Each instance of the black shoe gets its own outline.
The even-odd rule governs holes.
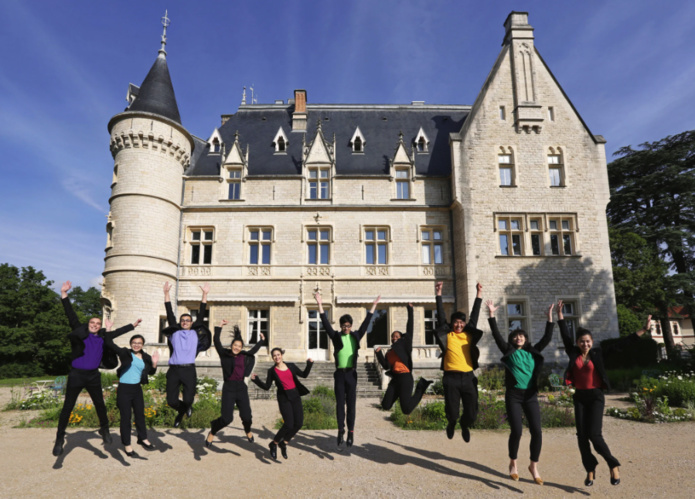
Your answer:
[[[340,448],[344,442],[344,431],[339,431],[337,437],[337,446]]]
[[[192,413],[192,406],[189,406],[186,411],[186,415],[189,419],[191,417]]]
[[[59,457],[58,456],[62,455],[62,454],[64,450],[64,440],[65,439],[61,438],[60,439],[56,439],[56,441],[52,452],[53,456]]]
[[[470,442],[470,432],[468,428],[464,426],[461,430],[461,434],[463,439],[466,443]]]
[[[111,436],[108,428],[104,428],[106,429],[101,429],[100,428],[99,433],[102,437],[104,445],[105,444],[111,444],[113,440]]]
[[[181,423],[185,413],[181,412],[176,417],[174,421],[174,428],[178,428],[179,427]]]
[[[253,435],[250,436],[250,438],[247,434],[247,438],[248,442],[253,443],[254,441],[255,440]]]
[[[143,440],[139,439],[136,442],[144,448],[149,451],[155,450],[155,446],[152,444],[146,444]]]
[[[270,454],[273,459],[276,460],[277,458],[277,445],[275,442],[271,442],[269,445]]]
[[[288,459],[287,449],[287,445],[286,442],[282,441],[278,444],[278,445],[281,451],[281,454],[284,459]]]
[[[428,380],[424,378],[420,378],[418,382],[419,387],[421,387],[423,393],[425,393],[430,385],[434,383],[434,381]]]
[[[349,430],[346,443],[347,447],[351,447],[353,445],[354,437],[354,432]]]
[[[137,456],[137,455],[134,450],[130,452],[126,451],[124,451],[127,457],[133,457]]]
[[[620,478],[614,478],[612,472],[614,470],[611,470],[611,472],[610,481],[611,485],[619,485],[620,483]]]
[[[595,475],[595,471],[592,472],[588,472],[587,475],[587,476],[584,482],[584,485],[588,487],[593,486]],[[594,476],[591,479],[590,477],[590,473]]]
[[[453,439],[455,431],[455,424],[448,424],[446,428],[446,434],[448,439]]]

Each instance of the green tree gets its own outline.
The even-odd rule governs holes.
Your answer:
[[[99,290],[93,287],[91,287],[85,291],[79,286],[75,286],[68,294],[75,310],[82,312],[85,318],[97,317],[101,318],[102,314],[101,294]]]

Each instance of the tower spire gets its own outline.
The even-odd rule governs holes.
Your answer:
[[[161,20],[163,27],[163,33],[161,39],[161,47],[158,52],[162,57],[166,57],[166,52],[165,48],[166,44],[166,34],[167,28],[170,24],[170,20],[167,15],[169,10],[165,10],[165,16]]]

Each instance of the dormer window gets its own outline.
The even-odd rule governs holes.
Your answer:
[[[284,130],[280,127],[273,141],[274,148],[276,153],[286,153],[289,142],[286,135],[285,136]]]
[[[219,139],[215,138],[212,142],[212,151],[215,153],[219,153],[220,151],[220,143]]]
[[[283,137],[279,137],[276,144],[276,151],[281,152],[287,151],[286,150],[286,143]]]
[[[428,138],[425,134],[423,128],[420,128],[418,133],[414,142],[415,150],[419,153],[427,153],[428,151],[429,142],[430,142]]]
[[[218,129],[215,129],[210,137],[207,142],[209,149],[209,154],[220,154],[223,142],[220,134]]]
[[[353,144],[353,151],[356,152],[362,152],[362,141],[359,137],[357,138],[356,138]]]
[[[364,151],[365,141],[363,136],[358,126],[357,127],[350,141],[352,148],[353,153],[363,153]]]

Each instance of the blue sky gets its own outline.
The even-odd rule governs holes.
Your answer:
[[[139,85],[157,56],[163,11],[169,9],[168,62],[184,126],[195,135],[206,138],[220,122],[220,115],[236,112],[244,86],[254,85],[258,103],[291,98],[295,88],[307,89],[309,103],[409,103],[414,100],[445,104],[472,104],[501,48],[504,18],[513,10],[529,11],[529,23],[535,28],[536,46],[593,133],[606,136],[609,155],[623,145],[642,143],[694,128],[695,64],[692,49],[695,3],[686,0],[665,2],[467,1],[410,0],[193,2],[180,0],[116,1],[0,1],[0,141],[0,231],[0,263],[37,267],[55,282],[70,279],[83,287],[100,283],[103,266],[105,226],[113,164],[106,127],[110,117],[123,110],[129,81]]]

